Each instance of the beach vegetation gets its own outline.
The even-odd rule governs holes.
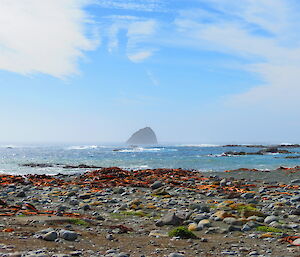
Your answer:
[[[258,231],[263,232],[268,232],[279,233],[283,233],[284,231],[280,229],[268,226],[259,226],[255,229]]]
[[[235,210],[236,210],[241,213],[243,211],[258,211],[258,210],[254,204],[231,204],[230,207]]]
[[[121,211],[120,214],[127,216],[134,216],[145,217],[149,217],[150,215],[150,214],[145,212],[141,210],[135,211],[132,210],[128,211]]]
[[[197,237],[194,233],[188,230],[189,229],[183,226],[179,226],[181,227],[178,227],[172,230],[168,233],[169,237],[178,237],[182,239],[196,239]]]
[[[89,224],[85,221],[81,219],[77,219],[76,218],[72,219],[69,219],[69,222],[72,224],[82,226],[88,226]]]

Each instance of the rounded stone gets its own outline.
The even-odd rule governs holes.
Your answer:
[[[278,221],[278,217],[273,215],[269,216],[268,216],[264,219],[264,223],[269,224],[273,222],[274,221]]]
[[[58,236],[57,232],[53,231],[46,233],[43,237],[44,240],[49,241],[55,241],[58,237]]]
[[[182,254],[178,253],[172,253],[167,256],[169,257],[186,257]]]
[[[59,234],[61,238],[62,238],[68,241],[74,241],[78,238],[78,234],[76,232],[65,230],[61,230]]]

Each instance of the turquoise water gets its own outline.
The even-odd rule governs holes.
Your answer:
[[[232,157],[221,156],[221,154],[227,151],[237,151],[256,152],[262,148],[231,147],[227,147],[203,145],[167,145],[143,147],[128,147],[120,145],[71,145],[35,146],[0,146],[0,173],[23,174],[33,173],[40,174],[73,173],[88,170],[72,169],[63,169],[61,165],[77,165],[82,164],[99,166],[104,167],[117,166],[128,169],[165,168],[175,168],[194,169],[204,171],[222,171],[230,169],[245,168],[270,169],[276,168],[280,166],[285,166],[290,167],[300,165],[300,159],[285,159],[286,154],[251,155],[245,156],[230,156]],[[31,163],[42,163],[61,164],[60,166],[41,168],[24,167],[20,164]],[[289,148],[288,151],[296,152],[291,155],[300,155],[300,148]]]

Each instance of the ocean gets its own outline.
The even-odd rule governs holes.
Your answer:
[[[203,171],[216,171],[220,172],[240,168],[274,169],[280,166],[291,167],[300,165],[300,158],[290,159],[284,158],[288,156],[295,156],[300,155],[300,148],[285,148],[293,154],[280,154],[280,153],[260,155],[230,156],[223,156],[223,152],[234,151],[257,152],[262,148],[240,146],[238,147],[226,147],[214,145],[189,145],[180,144],[176,145],[167,145],[135,147],[130,147],[122,145],[4,145],[0,146],[0,173],[11,174],[54,174],[61,173],[66,174],[82,172],[96,168],[66,168],[65,165],[74,166],[82,164],[100,167],[107,167],[116,166],[127,169],[177,168],[192,169]],[[37,164],[44,164],[37,167],[23,166],[30,163]]]

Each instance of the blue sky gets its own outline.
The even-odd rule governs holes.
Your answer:
[[[297,32],[300,24],[300,4],[295,0],[246,0],[240,1],[220,0],[38,0],[16,1],[0,0],[0,41],[0,113],[2,121],[0,128],[0,142],[123,142],[134,131],[145,126],[150,126],[156,131],[160,142],[228,143],[269,142],[300,142],[299,128],[300,64],[300,36]]]

